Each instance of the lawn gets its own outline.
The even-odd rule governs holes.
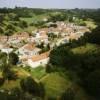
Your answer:
[[[40,66],[39,67],[32,69],[34,68],[31,68],[31,72],[30,72],[33,77],[39,80],[47,74],[44,67]]]

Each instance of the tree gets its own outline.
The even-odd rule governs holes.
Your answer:
[[[62,94],[61,99],[62,100],[75,100],[75,92],[72,88],[68,88],[65,92],[65,93]]]
[[[1,14],[0,17],[0,23],[3,23],[4,17],[5,16]]]
[[[20,100],[24,99],[25,96],[23,92],[20,88],[16,87],[10,90],[11,92],[11,97],[15,98],[13,99],[16,100]]]
[[[2,73],[3,78],[8,80],[11,79],[16,79],[16,77],[17,77],[15,73],[12,69],[11,63],[10,65],[9,62],[7,63],[8,58],[6,53],[1,53],[0,51],[0,69]]]
[[[27,22],[22,20],[21,22],[20,20],[19,26],[22,28],[27,28],[28,26]]]
[[[3,64],[2,67],[2,75],[4,79],[9,80],[16,79],[16,75],[14,71],[11,69],[11,65],[7,64]]]
[[[0,52],[0,68],[1,72],[3,67],[1,66],[4,64],[5,64],[7,58],[7,54],[5,53]]]
[[[20,20],[18,15],[13,13],[11,13],[8,15],[10,20],[13,21],[19,21]]]
[[[72,65],[72,62],[74,58],[73,56],[74,56],[72,52],[71,52],[69,47],[66,47],[62,46],[60,47],[55,48],[57,49],[52,50],[50,54],[50,58],[49,63],[50,63],[55,66],[61,67],[62,66],[66,68],[67,65],[67,68]],[[74,63],[74,62],[73,61],[73,63]]]
[[[15,33],[14,32],[14,31],[9,29],[4,33],[6,36],[10,36]]]
[[[3,79],[5,78],[0,78],[0,86],[2,86],[3,85],[5,80]]]
[[[54,40],[56,38],[58,38],[56,37],[58,36],[53,33],[48,33],[48,38],[49,36],[50,40]]]
[[[1,26],[0,28],[0,34],[3,34],[4,32],[3,28]]]
[[[8,24],[6,28],[6,30],[10,30],[15,31],[15,27],[11,24]]]
[[[19,59],[19,57],[17,56],[18,55],[12,52],[9,54],[9,63],[13,65],[16,65],[18,63]]]
[[[89,34],[86,34],[87,38],[88,36],[88,41],[92,43],[100,44],[100,27],[99,25],[96,29],[92,30],[93,31]]]
[[[100,70],[96,70],[92,72],[87,76],[86,81],[86,91],[87,89],[89,93],[93,96],[94,96],[99,100],[100,98],[100,94],[99,96],[100,90]]]
[[[67,18],[66,14],[61,12],[56,12],[58,13],[53,13],[48,16],[50,16],[48,20],[52,22],[61,21],[63,21],[67,19]]]
[[[44,92],[42,91],[41,90],[41,86],[43,85],[38,84],[32,77],[28,77],[26,78],[21,80],[20,82],[21,88],[24,90],[22,91],[28,92],[33,95],[35,96],[39,96],[40,97],[41,96],[41,92]],[[42,95],[43,97],[43,94]]]

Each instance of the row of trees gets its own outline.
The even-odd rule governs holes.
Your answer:
[[[16,75],[14,71],[12,69],[14,65],[16,65],[19,60],[18,56],[14,53],[11,53],[7,55],[6,53],[1,53],[0,51],[0,60],[1,64],[0,65],[0,69],[2,73],[3,79],[6,80],[16,79]]]

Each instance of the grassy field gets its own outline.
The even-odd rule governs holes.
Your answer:
[[[34,69],[32,67],[30,72],[33,77],[39,80],[47,74],[44,67],[40,66]]]
[[[15,88],[16,87],[20,88],[20,79],[16,79],[18,80],[5,81],[4,83],[0,88],[1,89],[9,90]]]
[[[85,21],[85,22],[88,28],[89,27],[92,29],[94,29],[98,26],[92,21]]]
[[[71,82],[68,80],[67,80],[58,73],[57,72],[49,74],[40,80],[44,85],[45,86],[46,94],[47,96],[52,97],[56,97],[61,95],[67,88],[71,86]]]
[[[27,18],[20,18],[20,19],[25,21],[29,24],[35,21],[41,21],[48,16],[43,14],[41,15],[33,15],[33,17]]]
[[[87,96],[85,92],[82,88],[78,86],[70,80],[67,76],[65,77],[60,74],[62,73],[56,72],[52,73],[46,75],[48,76],[43,77],[40,81],[43,83],[45,88],[47,98],[48,97],[55,98],[59,98],[62,94],[63,93],[67,90],[66,89],[70,88],[74,88],[74,89],[76,93],[75,97],[76,99],[74,100],[90,100],[90,97]]]
[[[41,67],[36,67],[38,68],[32,69],[30,68],[31,71],[28,72],[29,69],[25,70],[27,69],[23,68],[19,67],[20,68],[14,68],[15,71],[17,71],[18,79],[9,81],[6,80],[2,86],[0,86],[0,90],[4,89],[9,90],[10,90],[17,87],[20,88],[20,81],[21,79],[31,75],[34,78],[43,83],[45,90],[45,95],[48,99],[49,97],[54,98],[59,98],[66,90],[67,89],[71,87],[72,89],[73,87],[76,92],[76,95],[75,96],[76,100],[90,100],[82,88],[78,86],[73,82],[71,82],[73,81],[69,79],[69,77],[64,74],[65,73],[59,72],[47,73],[45,72],[45,68]],[[0,93],[1,97],[3,97],[2,94],[1,95]]]
[[[0,86],[0,89],[5,89],[9,90],[13,88],[18,87],[20,88],[20,81],[21,79],[26,77],[30,75],[28,72],[21,68],[15,68],[12,70],[16,71],[17,77],[17,79],[15,80],[8,80],[10,81],[6,80],[2,86]]]
[[[94,51],[98,49],[98,46],[94,44],[91,44],[87,43],[86,45],[82,46],[72,49],[72,52],[76,54],[85,54],[85,53]]]
[[[12,69],[16,72],[18,78],[16,80],[6,81],[5,82],[0,88],[1,89],[10,89],[15,87],[19,87],[20,85],[19,81],[20,83],[20,79],[25,78],[29,76],[31,76],[35,79],[39,81],[39,80],[47,74],[45,71],[45,68],[44,68],[40,66],[41,67],[34,68],[36,69],[30,68],[27,69],[19,67],[16,68],[16,67]],[[2,74],[0,71],[0,76],[1,78]],[[30,71],[29,72],[29,70],[30,70]],[[10,84],[10,85],[9,86],[9,84]]]
[[[33,22],[34,20],[34,18],[32,17],[28,18],[19,18],[24,21],[25,21],[29,24]]]
[[[31,23],[38,21],[42,21],[46,16],[47,15],[36,15],[38,16],[34,15],[33,17],[27,18],[20,18],[20,20],[26,21],[28,23],[28,27],[23,30],[26,31],[30,33],[34,30],[37,29],[35,26],[30,26],[30,22]],[[20,31],[24,31],[22,30],[20,29]]]
[[[34,26],[30,26],[21,31],[25,31],[30,33],[36,29],[38,29]]]

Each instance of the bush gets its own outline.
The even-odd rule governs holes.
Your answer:
[[[4,31],[2,27],[0,27],[0,34],[4,33]]]
[[[24,67],[25,71],[31,72],[29,71],[31,71],[30,66],[26,66]]]
[[[22,79],[20,82],[21,87],[23,91],[31,93],[35,91],[34,86],[33,88],[33,83],[35,83],[31,77],[27,77],[26,79]]]
[[[5,81],[4,78],[0,78],[0,86],[3,85],[4,81]]]
[[[25,21],[20,21],[19,26],[19,27],[23,28],[27,28],[28,26],[27,22]]]
[[[75,100],[75,92],[72,88],[68,88],[65,93],[63,93],[62,97],[61,95],[61,100]]]
[[[16,80],[17,76],[14,71],[13,72],[10,68],[8,71],[8,69],[4,71],[3,72],[3,76],[5,79],[12,80]]]
[[[9,60],[10,64],[15,65],[18,63],[19,59],[17,55],[18,54],[16,54],[12,52],[9,54]]]
[[[100,70],[97,70],[93,72],[88,75],[86,79],[86,87],[88,88],[86,88],[89,92],[90,93],[97,98],[99,98],[100,100]]]
[[[44,95],[44,91],[42,87],[44,86],[40,84],[39,84],[31,77],[27,77],[26,79],[22,79],[20,82],[21,87],[23,91],[28,92],[33,95],[36,96],[42,97]]]

